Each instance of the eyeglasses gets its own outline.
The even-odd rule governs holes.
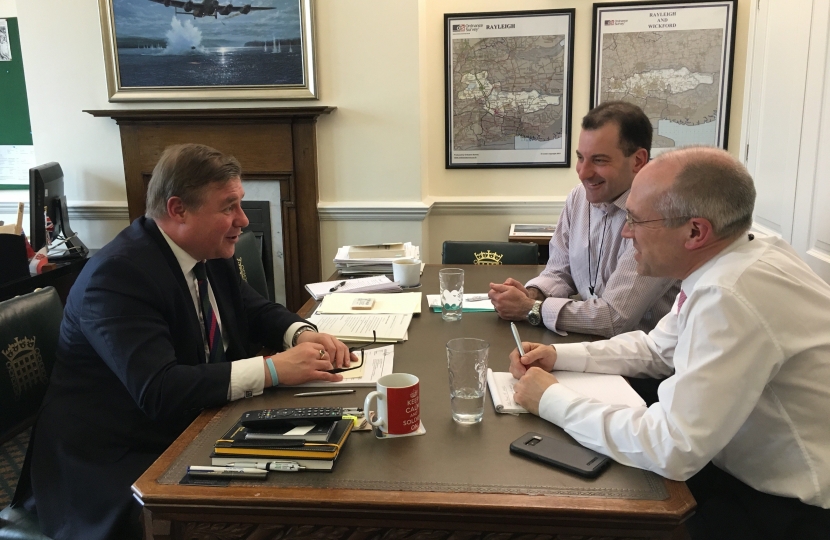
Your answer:
[[[693,216],[667,217],[662,218],[647,220],[635,220],[631,215],[630,211],[626,211],[625,221],[628,227],[632,229],[637,225],[654,222],[660,222],[668,220],[682,219],[687,220]]]
[[[349,354],[359,351],[359,362],[355,364],[351,364],[349,368],[337,368],[327,371],[330,373],[336,374],[362,368],[364,363],[365,349],[367,346],[376,344],[376,331],[373,330],[373,341],[369,344],[358,347],[349,347]]]

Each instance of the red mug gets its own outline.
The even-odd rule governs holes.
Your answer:
[[[394,373],[380,378],[377,383],[377,390],[369,393],[364,401],[364,410],[368,417],[369,411],[376,410],[376,418],[368,418],[371,424],[380,428],[382,432],[393,435],[409,434],[417,431],[420,426],[420,403],[419,380],[416,376],[410,374]],[[377,407],[373,408],[370,403],[377,397]]]

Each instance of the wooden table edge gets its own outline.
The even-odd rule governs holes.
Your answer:
[[[691,515],[695,507],[695,502],[685,483],[663,479],[669,496],[663,501],[539,495],[533,496],[520,494],[389,491],[350,489],[288,488],[259,490],[255,487],[247,486],[214,487],[186,485],[159,484],[158,479],[221,409],[211,409],[203,412],[145,472],[133,485],[132,490],[144,505],[180,506],[202,505],[205,499],[223,500],[223,506],[274,508],[314,508],[338,512],[361,510],[370,504],[377,510],[438,513],[462,510],[469,514],[524,516],[539,516],[553,512],[562,518],[571,517],[621,520],[626,521],[647,518],[654,524],[663,522],[668,526],[679,525]]]

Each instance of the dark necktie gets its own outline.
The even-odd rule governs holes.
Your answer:
[[[207,279],[205,263],[199,261],[195,266],[193,270],[198,282],[198,289],[205,331],[209,352],[208,360],[210,363],[221,362],[225,360],[223,341],[217,318],[209,299],[209,294],[208,290],[209,284]]]

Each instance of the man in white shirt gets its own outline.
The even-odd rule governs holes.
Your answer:
[[[515,400],[532,412],[560,426],[583,445],[606,454],[622,464],[648,469],[673,480],[687,480],[699,507],[687,527],[693,538],[772,538],[791,539],[826,538],[830,532],[830,440],[827,416],[830,404],[830,289],[785,242],[777,239],[755,239],[746,233],[751,225],[756,190],[746,169],[726,152],[711,148],[688,148],[660,155],[637,175],[626,205],[628,213],[624,236],[633,240],[638,274],[682,279],[681,291],[672,310],[648,334],[637,330],[600,342],[556,345],[523,344],[524,356],[511,352],[511,373],[518,379]],[[566,389],[550,371],[554,369],[611,373],[637,377],[668,377],[658,388],[659,401],[646,409],[605,405]]]
[[[608,337],[634,329],[650,330],[670,308],[678,290],[676,280],[637,275],[631,241],[621,237],[620,232],[625,224],[625,205],[634,176],[648,161],[652,138],[652,127],[648,118],[638,106],[626,102],[610,101],[595,107],[583,118],[577,151],[577,171],[581,184],[569,194],[550,243],[548,264],[542,274],[524,285],[510,277],[502,284],[492,283],[489,295],[500,317],[515,321],[526,320],[534,325],[544,324],[550,330],[564,335],[569,331]]]
[[[64,312],[56,364],[32,438],[32,484],[41,527],[54,540],[82,538],[86,540],[141,537],[140,508],[129,487],[205,408],[220,406],[230,401],[261,394],[264,388],[313,380],[338,381],[342,376],[328,371],[347,366],[353,358],[345,345],[283,307],[262,297],[242,279],[232,256],[240,232],[249,223],[240,205],[244,195],[239,162],[207,146],[190,144],[170,147],[162,154],[148,186],[146,216],[137,219],[87,263],[70,292]],[[282,352],[264,357],[258,353],[264,347]]]

